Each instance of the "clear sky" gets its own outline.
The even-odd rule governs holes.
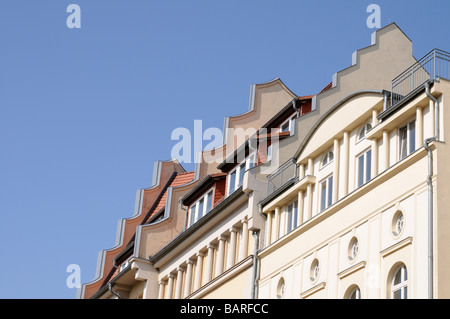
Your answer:
[[[370,45],[370,36],[376,29],[369,28],[366,21],[370,14],[366,11],[368,4],[378,4],[381,10],[381,27],[395,22],[413,42],[414,56],[420,58],[434,48],[450,51],[450,2],[446,0],[415,1],[347,0],[333,1],[273,0],[190,0],[0,0],[0,213],[2,218],[0,224],[0,298],[76,298],[76,289],[67,288],[67,265],[79,264],[83,284],[94,279],[98,252],[114,246],[118,220],[133,216],[136,190],[151,186],[154,161],[169,159],[175,142],[171,140],[171,132],[178,127],[193,129],[194,120],[203,120],[203,128],[214,127],[222,129],[224,117],[247,112],[251,85],[279,78],[297,95],[316,94],[330,82],[334,73],[351,65],[352,52]],[[66,10],[71,3],[81,7],[81,28],[68,28],[66,21],[70,14]]]

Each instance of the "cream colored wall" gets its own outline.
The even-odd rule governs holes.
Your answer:
[[[261,253],[261,263],[260,298],[275,298],[278,279],[283,272],[286,283],[287,298],[299,298],[318,285],[325,283],[323,290],[312,295],[317,297],[323,293],[325,298],[342,298],[351,284],[360,283],[362,298],[386,298],[386,279],[394,261],[401,261],[408,265],[410,296],[416,298],[426,298],[426,289],[419,289],[426,285],[422,271],[426,271],[426,233],[427,223],[422,212],[426,210],[426,186],[424,172],[427,160],[423,158],[415,164],[371,191],[370,195],[362,196],[333,213],[328,210],[315,219],[323,218],[310,227],[302,226]],[[405,227],[400,236],[394,237],[391,231],[392,217],[399,208],[405,214]],[[355,260],[350,261],[348,257],[348,244],[354,236],[359,240],[359,251]],[[319,261],[321,269],[317,281],[311,283],[310,276],[311,263],[316,257]],[[415,175],[414,185],[418,186],[406,192],[397,186],[410,179],[410,175]],[[400,249],[394,246],[400,244]],[[353,266],[358,269],[352,271]],[[381,203],[380,198],[384,199]]]
[[[240,273],[234,277],[227,280],[226,284],[222,285],[211,291],[201,297],[203,299],[250,299],[251,297],[252,278],[253,274],[253,268],[251,267]]]

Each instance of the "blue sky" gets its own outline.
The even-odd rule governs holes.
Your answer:
[[[136,190],[151,186],[154,161],[168,159],[176,142],[171,140],[171,132],[178,127],[193,129],[194,120],[202,119],[204,128],[212,127],[223,128],[224,117],[247,112],[251,84],[262,83],[278,77],[297,95],[315,94],[330,82],[334,73],[351,65],[352,52],[370,45],[371,30],[366,24],[368,4],[374,3],[380,5],[382,27],[394,21],[413,42],[414,56],[418,59],[434,48],[450,51],[448,12],[450,8],[449,0],[412,1],[344,0],[337,1],[267,0],[226,1],[126,0],[1,0],[0,5],[0,187],[0,242],[2,256],[0,266],[0,298],[75,298],[77,290],[66,287],[67,265],[80,265],[82,283],[94,280],[98,251],[114,247],[117,222],[133,215]],[[73,2],[81,7],[81,29],[68,29],[66,7]]]

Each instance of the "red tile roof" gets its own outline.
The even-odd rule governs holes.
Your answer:
[[[176,176],[170,184],[169,187],[172,187],[184,185],[192,181],[194,177],[194,171],[191,172],[181,173],[180,173],[176,175]],[[166,205],[167,193],[167,189],[166,189],[154,211],[152,215],[153,215],[160,211]]]

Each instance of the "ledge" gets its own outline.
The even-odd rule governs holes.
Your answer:
[[[300,294],[300,298],[304,299],[321,290],[325,289],[327,283],[323,282],[319,284],[318,284],[315,286],[304,292]]]
[[[404,247],[413,243],[413,239],[412,237],[408,237],[403,240],[385,249],[380,253],[381,257],[385,258],[387,256]]]
[[[262,208],[262,213],[266,213],[275,209],[275,207],[279,207],[284,205],[295,199],[298,195],[298,191],[307,189],[307,185],[316,183],[316,177],[311,175],[307,175],[289,188],[284,191],[283,193],[266,204]]]

